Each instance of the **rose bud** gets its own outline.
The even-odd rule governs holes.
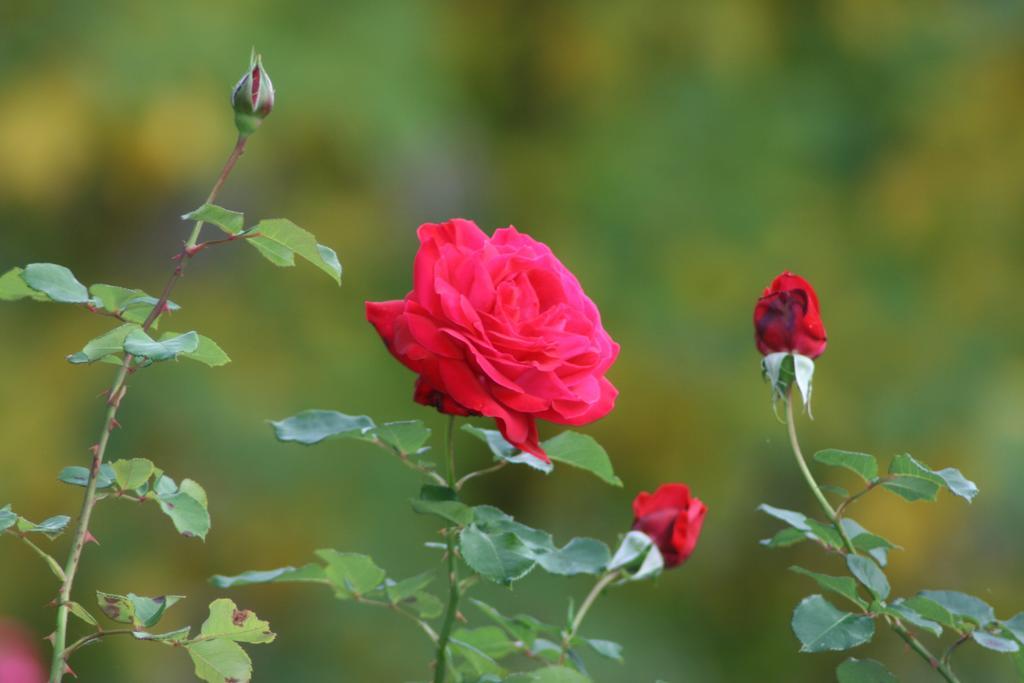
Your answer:
[[[775,278],[757,302],[754,313],[754,320],[757,347],[763,355],[779,352],[795,353],[814,359],[824,352],[827,342],[826,332],[821,319],[818,298],[810,284],[800,276],[786,271]]]
[[[823,353],[827,344],[827,336],[821,319],[818,298],[810,284],[800,276],[785,271],[774,279],[758,300],[754,313],[755,336],[757,347],[764,356],[762,363],[763,373],[772,386],[772,400],[786,399],[795,380],[809,414],[815,358]]]
[[[418,375],[414,399],[450,415],[481,415],[493,418],[505,439],[516,447],[550,463],[539,443],[536,419],[567,425],[582,425],[601,418],[613,408],[618,391],[605,376],[620,350],[602,326],[600,313],[575,277],[545,245],[509,226],[488,236],[474,222],[456,218],[444,223],[421,225],[417,233],[421,245],[414,260],[413,289],[401,300],[366,303],[366,314],[393,356]]]
[[[664,568],[671,568],[682,564],[692,553],[698,540],[707,509],[703,502],[691,496],[689,488],[685,484],[671,483],[660,486],[654,493],[642,492],[634,499],[633,508],[635,517],[632,529],[646,534],[659,549],[664,560]]]
[[[249,69],[234,88],[231,99],[233,108],[235,112],[235,122],[240,135],[247,136],[254,132],[259,126],[264,118],[269,115],[273,107],[275,95],[273,86],[269,76],[262,64],[261,57],[253,51]]]

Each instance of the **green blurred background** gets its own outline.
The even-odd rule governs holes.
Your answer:
[[[221,195],[221,203],[253,217],[288,216],[339,251],[347,279],[340,290],[309,266],[278,271],[249,249],[221,249],[198,258],[173,298],[183,306],[172,328],[199,330],[219,341],[235,362],[215,371],[191,363],[156,367],[134,380],[111,456],[148,456],[175,477],[193,476],[209,490],[214,526],[206,544],[177,536],[156,509],[101,504],[93,527],[103,546],[88,549],[76,590],[189,595],[164,622],[198,624],[216,591],[204,581],[212,574],[305,563],[320,546],[365,552],[400,577],[437,561],[423,545],[434,525],[407,508],[417,477],[368,446],[340,442],[307,449],[275,443],[266,422],[313,406],[441,425],[440,416],[411,402],[413,376],[389,357],[363,316],[363,300],[397,298],[408,291],[418,223],[467,216],[489,230],[512,223],[551,245],[595,299],[623,353],[610,375],[622,392],[615,412],[586,430],[605,444],[626,487],[616,490],[565,466],[550,476],[507,470],[469,489],[471,502],[493,502],[563,540],[576,533],[613,540],[629,526],[631,497],[664,481],[686,480],[711,509],[691,562],[656,582],[614,590],[591,614],[585,635],[623,642],[628,666],[587,658],[601,682],[828,681],[841,654],[800,655],[788,625],[792,608],[813,586],[785,569],[794,562],[837,574],[837,561],[805,548],[769,552],[756,543],[778,525],[753,509],[760,502],[813,511],[761,382],[751,323],[753,301],[773,276],[787,267],[810,278],[820,293],[831,345],[817,365],[814,421],[801,420],[806,451],[831,446],[889,455],[907,450],[931,465],[960,467],[983,491],[972,505],[945,495],[938,504],[908,504],[881,491],[855,506],[858,520],[902,545],[887,570],[897,593],[955,587],[988,599],[1005,618],[1024,608],[1022,357],[1024,265],[1024,5],[1009,1],[895,3],[887,0],[646,2],[66,2],[0,3],[0,270],[38,260],[66,264],[83,280],[159,290],[187,228],[177,217],[200,203],[234,140],[227,95],[257,44],[278,90],[278,104]],[[62,307],[16,303],[0,307],[0,499],[31,519],[77,511],[81,491],[54,482],[61,466],[86,463],[112,368],[69,366],[62,357],[110,326],[102,319]],[[237,589],[230,596],[272,622],[277,643],[251,648],[258,681],[405,681],[423,677],[431,652],[414,626],[302,585]],[[114,639],[79,654],[75,667],[83,681],[189,681],[184,654]],[[43,635],[51,630],[53,579],[24,547],[0,543],[0,611]],[[488,586],[477,593],[502,608],[560,621],[568,595],[581,599],[589,581],[534,576],[509,591]],[[883,659],[906,681],[936,680],[891,632],[856,653]],[[968,644],[956,656],[965,681],[1004,681],[1013,677],[1011,661]],[[460,440],[463,467],[486,462],[480,443]]]

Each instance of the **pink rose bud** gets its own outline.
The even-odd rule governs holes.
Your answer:
[[[275,95],[273,86],[269,76],[262,64],[261,56],[253,51],[249,69],[234,88],[232,95],[232,105],[235,112],[235,123],[240,134],[247,137],[258,128],[264,118],[269,115],[273,107]]]

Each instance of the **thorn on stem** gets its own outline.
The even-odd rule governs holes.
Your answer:
[[[65,660],[64,665],[64,673],[72,676],[77,679],[78,677],[76,673],[71,668]]]
[[[43,640],[50,642],[51,645],[53,645],[55,641],[55,632],[50,632],[52,633],[43,638]]]
[[[121,426],[120,422],[115,418],[111,418],[111,419],[109,423],[109,427],[110,431],[112,431],[117,428],[120,428]]]
[[[83,539],[85,544],[91,543],[95,543],[96,545],[100,545],[98,539],[88,530],[86,530],[85,534]]]
[[[99,445],[100,444],[96,443],[92,445],[91,445],[88,450],[93,453],[93,455],[98,457],[99,453]]]

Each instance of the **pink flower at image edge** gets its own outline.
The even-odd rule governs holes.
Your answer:
[[[481,415],[494,418],[503,436],[516,447],[549,462],[539,443],[536,419],[567,425],[582,425],[603,417],[613,408],[618,391],[604,375],[618,356],[619,347],[604,330],[597,306],[587,297],[577,279],[545,245],[511,227],[499,229],[490,238],[471,220],[453,219],[444,223],[420,225],[417,234],[421,244],[414,261],[413,290],[401,300],[366,303],[367,320],[375,327],[393,356],[419,375],[413,399],[451,415]]]
[[[47,680],[47,676],[39,657],[38,648],[27,631],[14,622],[0,621],[0,683],[43,683]]]

